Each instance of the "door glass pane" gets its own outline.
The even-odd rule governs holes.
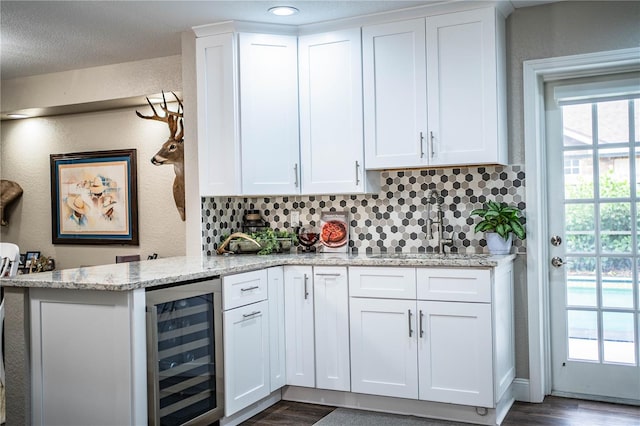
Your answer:
[[[632,313],[616,312],[603,312],[603,329],[604,351],[604,361],[618,363],[635,364],[634,317]]]
[[[621,100],[619,101],[601,102],[597,104],[598,144],[625,142],[629,142],[629,125],[628,100]]]
[[[600,206],[600,211],[601,227],[600,231],[601,247],[602,251],[608,253],[630,253],[632,245],[631,234],[631,214],[630,203],[602,203]]]
[[[592,133],[592,104],[579,104],[575,105],[564,106],[562,111],[564,147],[591,145],[593,140]]]
[[[591,199],[594,197],[593,158],[593,151],[589,150],[582,150],[578,151],[564,151],[564,165],[565,163],[564,174],[565,199]]]
[[[592,311],[586,311],[570,310],[567,312],[568,326],[568,336],[569,340],[568,349],[568,359],[583,360],[599,361],[598,350],[598,340],[597,317],[597,313]]]
[[[636,99],[633,101],[634,105],[634,112],[635,132],[635,140],[636,142],[640,142],[640,99]]]
[[[565,204],[565,231],[567,242],[567,252],[591,253],[595,253],[595,215],[594,204]]]
[[[630,187],[629,183],[630,173],[629,148],[617,148],[615,149],[603,149],[599,150],[599,181],[600,197],[605,198],[620,198],[624,197],[628,198],[630,195]]]
[[[567,306],[597,307],[597,288],[596,261],[596,257],[567,257],[567,263],[565,266],[567,269]]]
[[[602,294],[602,306],[608,308],[633,308],[633,274],[632,265],[632,258],[608,257],[601,258]]]

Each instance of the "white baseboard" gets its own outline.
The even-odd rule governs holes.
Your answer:
[[[525,402],[535,402],[531,400],[530,386],[529,379],[519,378],[515,378],[512,385],[513,387],[513,393],[516,401]]]

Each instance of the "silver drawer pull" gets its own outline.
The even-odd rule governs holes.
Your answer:
[[[254,290],[259,288],[259,286],[252,286],[254,287],[245,288],[241,288],[240,291],[243,292]]]
[[[317,273],[314,275],[318,276],[327,277],[338,277],[342,275],[339,273]]]
[[[248,314],[243,314],[243,317],[246,318],[252,317],[257,315],[262,313],[260,312],[262,311],[255,311],[253,312],[252,312]]]

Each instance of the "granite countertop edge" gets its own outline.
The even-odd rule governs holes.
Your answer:
[[[249,255],[173,257],[127,263],[94,266],[23,275],[11,278],[0,279],[0,285],[4,287],[116,291],[127,291],[150,288],[188,281],[201,280],[275,266],[288,265],[332,266],[382,266],[494,268],[509,262],[516,258],[516,254],[497,256],[482,254],[431,255],[427,254],[399,254],[352,255],[336,253],[334,254],[282,254],[265,256]]]

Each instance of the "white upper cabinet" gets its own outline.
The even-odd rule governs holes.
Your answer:
[[[495,8],[482,8],[467,11],[431,16],[426,18],[428,118],[431,148],[431,165],[485,164],[490,163],[507,164],[506,136],[504,19],[498,17]]]
[[[234,34],[226,33],[196,39],[197,104],[198,112],[198,149],[200,194],[204,196],[211,195],[227,195],[240,193],[240,162],[239,137],[237,127],[237,67]]]
[[[369,181],[364,166],[362,110],[362,84],[361,45],[360,28],[299,37],[299,58],[300,134],[302,173],[302,193],[307,194],[315,194],[356,193],[371,190],[368,186],[376,180]]]
[[[297,40],[295,36],[242,33],[225,33],[196,39],[197,84],[198,88],[198,146],[200,185],[200,193],[205,196],[226,195],[255,195],[296,194],[300,192],[298,171],[299,155],[297,75]]]
[[[427,16],[425,20],[417,19],[363,27],[363,70],[365,113],[365,147],[367,168],[371,169],[507,163],[505,73],[504,19],[494,7]]]
[[[298,175],[299,159],[297,69],[297,38],[292,36],[240,33],[239,38],[240,80],[240,121],[242,176],[242,194],[251,195],[295,194],[300,192]]]
[[[429,162],[426,155],[427,113],[426,65],[425,54],[425,18],[362,27],[363,60],[364,127],[366,164],[367,168],[385,168],[401,166],[410,167],[426,166]]]

